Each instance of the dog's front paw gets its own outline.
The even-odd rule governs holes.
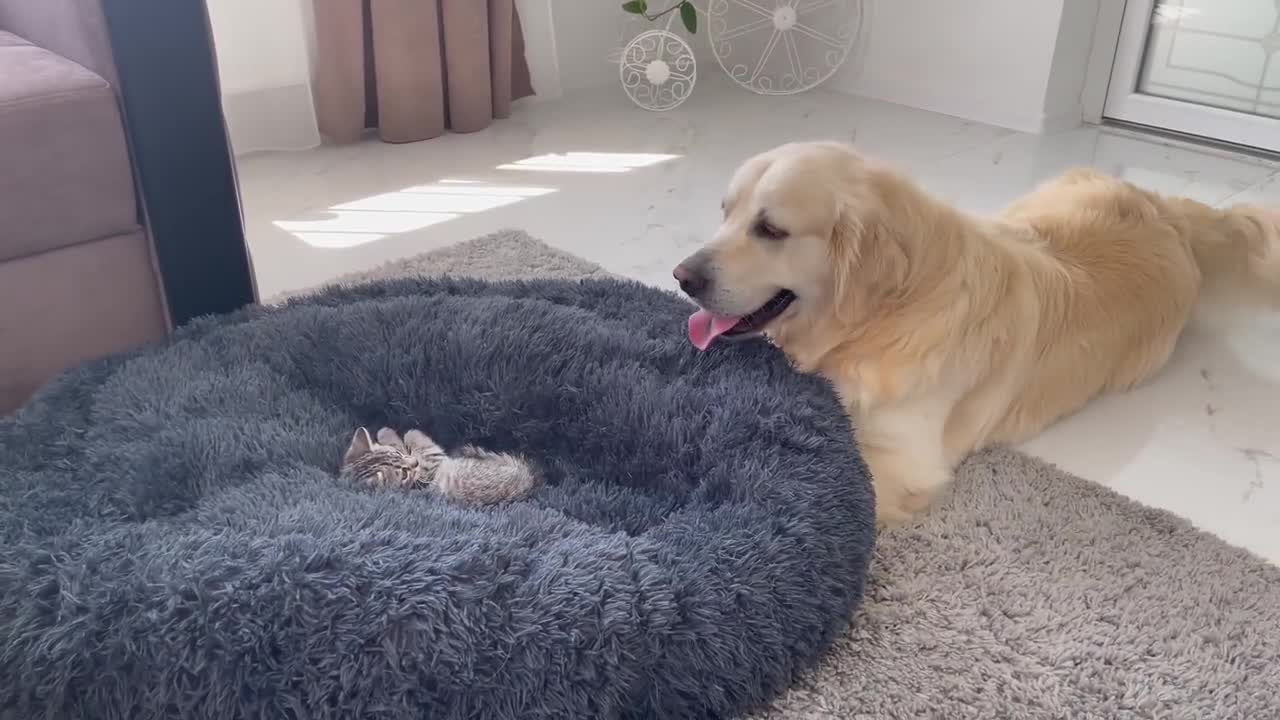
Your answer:
[[[882,483],[875,483],[876,493],[876,526],[881,529],[897,527],[905,524],[930,508],[936,496],[935,492],[920,493],[905,491],[899,486],[888,486]]]
[[[418,429],[410,429],[404,433],[404,442],[410,451],[423,450],[430,450],[436,446],[433,440],[422,431]]]
[[[914,455],[901,452],[896,449],[868,448],[863,453],[871,474],[876,498],[876,525],[882,528],[899,526],[930,509],[942,491],[950,483],[951,473],[941,461],[929,462],[927,455]]]

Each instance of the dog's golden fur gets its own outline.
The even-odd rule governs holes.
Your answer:
[[[1259,301],[1280,306],[1280,213],[1259,207],[1213,208],[1191,200],[1164,197],[1089,170],[1071,171],[1022,197],[995,219],[972,217],[931,197],[908,180],[836,143],[786,144],[747,161],[734,176],[725,200],[724,222],[701,256],[710,283],[697,300],[714,314],[738,316],[749,313],[784,288],[799,297],[766,331],[801,370],[825,375],[844,399],[875,482],[880,522],[896,523],[927,507],[964,456],[986,445],[1021,441],[1103,393],[1131,388],[1162,368],[1201,293],[1209,284],[1246,292]],[[780,239],[760,236],[760,217],[786,235]]]

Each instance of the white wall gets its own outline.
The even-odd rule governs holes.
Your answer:
[[[621,11],[622,0],[545,0],[551,6],[554,53],[558,67],[560,89],[566,94],[599,87],[618,86],[618,67],[608,59],[623,47],[627,41],[646,30],[667,28],[667,18],[652,22]],[[710,52],[705,27],[690,37],[683,29],[676,17],[670,28],[689,43],[699,63],[699,71],[704,73],[721,72]],[[654,10],[668,7],[664,0],[649,0]],[[698,7],[706,7],[706,0],[695,0]],[[530,47],[531,70],[535,59]]]
[[[1107,33],[1106,27],[1112,20],[1112,12],[1118,8],[1122,13],[1124,0],[1065,0],[1052,59],[1044,103],[1044,131],[1072,128],[1086,121],[1098,122],[1097,118],[1089,120],[1090,91],[1099,78],[1093,78],[1094,64],[1104,62],[1108,71],[1114,55],[1116,35]],[[1119,16],[1114,14],[1115,32],[1119,31]],[[1105,95],[1106,79],[1102,78],[1102,91]]]
[[[1082,119],[1081,96],[1087,85],[1093,39],[1100,8],[1124,3],[1117,0],[864,0],[864,27],[848,64],[825,88],[883,100],[1022,131],[1041,132],[1075,127]],[[628,32],[634,35],[646,26],[629,23],[613,0],[555,0],[552,15],[553,43],[562,91],[571,92],[616,82],[616,71],[601,62]],[[703,73],[720,72],[706,48],[705,30],[692,40]]]
[[[1124,0],[865,0],[864,27],[848,66],[825,87],[1023,131],[1040,132],[1072,127],[1081,121],[1081,94],[1098,91],[1088,72],[1100,49],[1092,46],[1098,16]],[[313,40],[310,0],[207,0],[217,48],[229,129],[236,152],[312,147],[319,142],[310,92]],[[540,100],[617,83],[617,69],[606,60],[626,39],[654,25],[621,12],[619,0],[518,0],[529,65]],[[702,28],[692,40],[703,73],[719,73]]]
[[[617,71],[606,60],[617,44],[618,24],[623,18],[620,0],[616,4],[610,0],[553,0],[552,9],[561,91],[569,93],[617,82]]]
[[[206,0],[218,62],[224,109],[233,148],[237,154],[269,149],[301,149],[316,146],[320,141],[311,97],[310,28],[310,0]]]
[[[554,0],[516,0],[526,47],[526,59],[529,65],[532,82],[536,96],[541,99],[551,99],[561,96],[562,89],[552,6]]]
[[[269,3],[258,0],[208,0],[208,10],[215,37],[222,85],[225,91],[234,93],[282,86],[306,80],[309,74],[304,41],[300,0],[273,0]]]
[[[868,0],[867,27],[862,36],[861,62],[845,68],[831,83],[833,89],[1033,133],[1074,125],[1080,122],[1079,95],[1083,87],[1098,0],[968,0],[962,3],[939,0]]]

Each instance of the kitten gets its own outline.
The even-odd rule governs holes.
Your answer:
[[[366,428],[361,427],[355,433],[340,467],[341,476],[369,486],[399,488],[428,487],[447,498],[474,505],[493,505],[525,498],[537,488],[539,478],[527,461],[513,455],[494,453],[470,446],[463,447],[454,457],[448,454],[426,434],[416,429],[406,432],[403,439],[391,428],[381,428],[374,441]]]

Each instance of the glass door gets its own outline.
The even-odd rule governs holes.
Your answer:
[[[1280,153],[1280,0],[1128,0],[1104,113],[1109,118]]]

